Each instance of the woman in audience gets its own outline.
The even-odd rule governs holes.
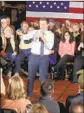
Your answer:
[[[5,49],[7,56],[9,59],[11,63],[10,68],[8,74],[8,76],[11,76],[12,72],[12,67],[13,63],[15,60],[17,53],[17,51],[16,46],[17,48],[14,37],[13,30],[11,27],[7,26],[4,30],[4,38],[6,38],[6,49]]]
[[[62,39],[59,44],[59,48],[58,52],[60,56],[60,59],[57,65],[56,66],[57,72],[61,69],[62,74],[61,75],[62,79],[64,79],[64,75],[65,67],[66,63],[73,60],[75,51],[75,41],[73,41],[69,31],[65,31]]]
[[[2,76],[1,79],[1,87],[2,91],[1,89],[1,94],[3,94],[4,96],[2,96],[1,104],[1,108],[8,109],[13,109],[17,111],[17,113],[25,113],[26,108],[26,104],[27,105],[32,103],[27,99],[26,98],[26,94],[25,90],[24,83],[21,77],[16,73],[14,76],[9,79],[9,82],[7,90],[7,98],[3,97],[5,96],[6,93],[5,90],[6,90],[3,80]]]
[[[26,113],[48,113],[47,108],[46,110],[45,106],[42,106],[44,105],[37,103],[39,104],[33,104],[31,107],[29,112]]]

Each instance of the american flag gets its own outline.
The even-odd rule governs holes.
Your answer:
[[[26,17],[27,21],[33,21],[38,19],[42,17],[50,18],[57,19],[55,20],[63,22],[66,20],[64,19],[69,19],[73,22],[84,22],[84,9],[83,5],[84,7],[84,2],[80,1],[82,2],[63,1],[27,1],[26,4]]]

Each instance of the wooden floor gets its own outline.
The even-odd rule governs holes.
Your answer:
[[[55,80],[55,91],[53,95],[53,98],[56,100],[61,102],[65,104],[66,100],[66,99],[69,95],[73,95],[77,94],[78,84],[74,84],[70,81],[61,80],[57,80],[56,82]],[[38,100],[40,96],[40,86],[39,81],[40,80],[36,79],[34,85],[34,89],[32,98],[29,99],[33,102],[34,101],[38,101]],[[22,75],[23,76],[21,76],[24,81],[26,88],[27,86],[27,77]],[[5,75],[4,80],[6,86],[7,88],[8,82],[8,77],[6,76]]]

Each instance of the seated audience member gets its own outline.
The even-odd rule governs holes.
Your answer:
[[[75,40],[74,42],[71,36],[69,31],[65,31],[62,39],[59,44],[59,47],[58,52],[60,56],[60,59],[56,66],[57,72],[58,73],[60,69],[61,71],[61,76],[59,76],[63,79],[64,79],[64,75],[66,63],[72,61],[73,61],[75,50]]]
[[[25,113],[48,113],[48,112],[44,105],[37,103],[39,104],[34,104],[30,107],[31,108],[26,110],[27,112]]]
[[[84,94],[84,80],[83,82],[84,79],[83,78],[84,74],[83,76],[84,73],[81,73],[80,77],[79,75],[78,84],[79,82],[78,94],[74,96],[69,96],[66,101],[66,106],[67,112],[69,112],[69,108],[72,103],[77,102],[75,103],[80,102],[84,102],[84,96],[83,98]]]
[[[47,108],[48,112],[53,113],[60,113],[60,109],[58,103],[54,100],[53,99],[52,95],[54,92],[54,84],[51,80],[47,80],[41,84],[41,98],[39,99],[39,103],[43,104],[46,108]]]
[[[17,49],[15,48],[17,48],[16,43],[14,39],[14,36],[13,31],[11,27],[7,26],[4,30],[4,38],[6,38],[6,49],[5,49],[7,56],[9,59],[11,63],[10,68],[8,74],[8,76],[11,76],[12,70],[12,66],[14,61],[15,61],[17,53]]]
[[[77,103],[73,103],[70,107],[69,113],[84,113],[84,103],[78,102]]]
[[[84,34],[81,34],[81,40],[77,49],[77,53],[74,60],[73,69],[73,83],[77,83],[78,81],[78,75],[76,74],[78,70],[83,69],[84,69],[84,54],[83,56],[84,52]]]
[[[19,30],[19,28],[16,32],[18,36],[19,35],[20,42],[19,45],[19,54],[17,56],[15,63],[15,72],[19,73],[21,70],[21,61],[24,60],[25,57],[27,57],[27,59],[31,52],[32,40],[34,39],[31,39],[31,35],[30,35],[30,39],[29,40],[29,36],[26,36],[30,33],[31,34],[32,31],[29,31],[29,27],[27,22],[25,21],[24,20],[21,24],[21,29],[23,30]],[[24,37],[28,37],[28,39],[24,39]]]
[[[24,83],[21,77],[17,74],[14,75],[14,76],[9,79],[8,88],[7,89],[7,93],[5,92],[6,90],[2,76],[0,80],[1,80],[1,108],[8,109],[13,109],[17,111],[17,113],[25,113],[26,107],[29,103],[30,104],[32,103],[27,99],[26,98],[26,93],[24,87],[25,89],[24,84]],[[7,98],[5,96],[6,94]]]

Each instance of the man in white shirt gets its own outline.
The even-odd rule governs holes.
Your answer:
[[[32,94],[34,82],[35,77],[37,70],[38,69],[39,69],[40,79],[40,81],[45,81],[47,77],[49,62],[49,57],[50,51],[52,48],[54,44],[54,34],[50,31],[48,31],[48,23],[46,19],[45,18],[41,18],[43,19],[40,19],[39,23],[40,25],[40,29],[35,31],[34,36],[34,40],[32,45],[31,52],[32,53],[29,57],[28,68],[28,73],[29,77],[28,84],[28,88],[27,90],[28,96],[31,96]]]

